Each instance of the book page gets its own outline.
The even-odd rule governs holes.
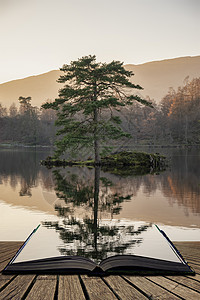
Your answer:
[[[65,228],[58,224],[54,227],[51,227],[43,225],[36,231],[14,261],[14,263],[65,255],[76,256],[76,255],[86,257],[98,264],[104,259],[116,255],[135,255],[182,263],[181,259],[175,253],[166,239],[159,231],[156,226],[145,222],[137,222],[121,220],[103,220],[99,221],[97,232],[89,232],[78,234],[79,225],[82,224],[81,230],[83,231],[83,221],[79,220],[79,223],[75,222],[69,227]]]

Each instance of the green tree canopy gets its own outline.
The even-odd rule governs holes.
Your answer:
[[[128,135],[121,129],[120,125],[121,119],[113,112],[124,106],[133,104],[134,100],[150,107],[151,103],[142,99],[138,96],[132,94],[132,89],[141,89],[143,88],[130,82],[129,79],[133,74],[132,72],[125,70],[122,63],[118,61],[113,61],[110,63],[98,63],[95,56],[88,56],[80,58],[76,61],[72,61],[70,65],[64,65],[61,69],[64,73],[57,82],[64,83],[64,87],[60,89],[58,98],[53,103],[44,103],[43,108],[52,108],[57,110],[57,118],[56,125],[62,128],[56,133],[62,137],[56,143],[57,149],[54,156],[58,157],[63,154],[67,149],[71,149],[73,153],[87,147],[94,149],[95,161],[99,165],[100,159],[100,150],[107,148],[108,140],[115,140]]]

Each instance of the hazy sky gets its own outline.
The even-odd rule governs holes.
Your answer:
[[[0,83],[12,80],[46,72],[53,69],[57,69],[66,63],[86,55],[95,54],[98,60],[109,62],[113,60],[119,60],[125,63],[138,64],[150,61],[185,56],[193,56],[200,55],[200,0],[0,0]]]

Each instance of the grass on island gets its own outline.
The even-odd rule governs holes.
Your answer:
[[[101,166],[103,171],[112,172],[119,174],[123,174],[123,170],[127,169],[126,170],[126,174],[128,169],[132,174],[134,169],[135,173],[140,173],[144,174],[149,173],[149,170],[159,171],[164,170],[166,166],[165,157],[157,153],[153,154],[143,152],[125,151],[121,151],[123,152],[116,153],[102,157],[99,165]],[[46,166],[50,168],[54,167],[67,166],[82,166],[93,167],[96,165],[94,160],[90,159],[85,161],[58,159],[49,156],[46,160],[41,161],[41,164]]]

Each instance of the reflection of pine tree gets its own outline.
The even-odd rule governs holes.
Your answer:
[[[122,208],[121,204],[125,201],[129,201],[131,199],[131,195],[122,196],[119,192],[113,192],[108,190],[108,186],[109,187],[113,186],[113,183],[105,177],[100,177],[100,170],[97,166],[95,169],[94,184],[86,182],[76,174],[70,173],[65,177],[57,170],[53,171],[55,184],[55,189],[57,197],[64,200],[67,205],[71,204],[75,208],[83,206],[86,208],[92,208],[94,211],[94,207],[96,204],[99,208],[95,210],[96,211],[106,212],[111,214],[111,216],[119,214]],[[63,216],[68,215],[72,211],[69,206],[67,207],[56,206],[55,208],[59,216]],[[99,187],[101,181],[101,196],[99,196]],[[99,199],[96,202],[95,199]]]
[[[112,222],[109,224],[100,223],[97,228],[94,228],[94,220],[88,219],[80,220],[73,217],[71,218],[66,218],[62,220],[62,223],[56,222],[44,222],[44,226],[48,228],[52,228],[59,232],[60,239],[66,244],[58,249],[62,255],[77,255],[87,257],[99,262],[103,259],[110,255],[124,254],[138,244],[142,243],[142,238],[140,238],[140,234],[148,229],[152,225],[143,225],[136,229],[132,225],[126,226],[123,224],[120,225],[118,222],[112,224]],[[97,238],[95,237],[97,232]]]
[[[54,171],[54,175],[56,183],[56,190],[57,196],[64,200],[68,207],[55,207],[62,219],[62,222],[43,222],[46,227],[55,229],[59,233],[60,239],[64,242],[65,246],[59,249],[62,255],[78,255],[91,258],[98,262],[110,255],[125,254],[127,250],[137,244],[142,242],[142,238],[138,238],[142,232],[147,230],[150,225],[144,225],[136,229],[132,226],[126,226],[118,222],[103,222],[98,220],[98,211],[106,211],[111,213],[111,215],[119,213],[121,207],[121,203],[130,199],[130,195],[122,196],[118,193],[106,193],[107,189],[105,188],[103,192],[99,198],[100,180],[104,187],[112,186],[112,182],[100,177],[100,167],[95,168],[94,185],[88,185],[81,180],[77,175],[71,174],[64,178],[59,171]],[[72,204],[74,209],[76,207],[85,206],[86,209],[90,207],[93,211],[93,217],[81,220],[71,216],[72,211],[68,205]]]
[[[94,194],[93,191],[93,186],[90,186],[86,184],[75,174],[70,174],[66,177],[62,176],[58,170],[57,170],[52,173],[54,173],[55,187],[56,194],[59,198],[64,200],[66,204],[72,203],[74,207],[78,207],[82,205],[86,204],[91,207],[92,203]]]
[[[130,200],[132,195],[123,196],[119,194],[121,193],[110,191],[110,189],[115,186],[114,185],[112,181],[107,179],[106,177],[101,177],[100,180],[102,184],[101,195],[99,196],[101,205],[101,211],[103,212],[105,211],[110,213],[112,218],[114,214],[115,215],[119,214],[122,208],[121,204],[125,201],[129,201]]]

